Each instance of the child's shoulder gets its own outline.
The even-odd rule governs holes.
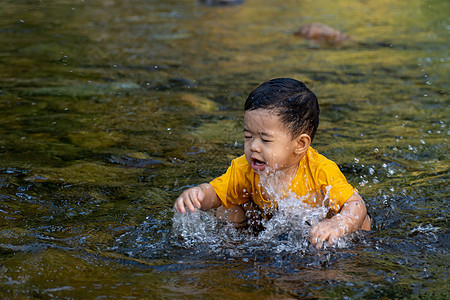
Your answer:
[[[334,166],[336,166],[336,163],[330,159],[323,155],[318,152],[318,151],[311,147],[310,146],[307,152],[307,158],[308,164],[319,167]]]

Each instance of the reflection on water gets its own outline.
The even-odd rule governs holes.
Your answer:
[[[401,298],[405,297],[448,298],[448,169],[448,0],[386,1],[285,1],[253,0],[230,6],[207,6],[198,1],[134,1],[132,5],[114,0],[46,2],[3,1],[0,19],[0,295],[11,298],[34,297],[94,298],[98,297],[199,298],[239,297],[280,298],[316,297],[323,298]],[[182,216],[173,214],[173,200],[186,188],[223,174],[232,158],[242,154],[242,108],[244,99],[259,83],[282,75],[302,80],[318,95],[321,107],[321,121],[313,147],[339,164],[350,183],[358,189],[374,219],[374,231],[346,238],[339,247],[318,251],[309,246],[305,208],[293,207],[287,202],[278,215],[266,223],[267,230],[257,235],[218,223],[210,213],[199,212]],[[336,46],[303,39],[294,34],[303,24],[321,22],[352,36],[352,40]]]

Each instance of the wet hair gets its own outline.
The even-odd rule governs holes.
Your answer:
[[[254,110],[262,108],[273,112],[279,117],[281,121],[291,133],[294,139],[303,133],[307,134],[313,139],[319,124],[319,107],[317,99],[314,93],[307,88],[304,83],[290,78],[276,78],[262,84],[249,94],[244,107],[244,111]]]

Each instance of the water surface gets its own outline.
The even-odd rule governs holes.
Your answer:
[[[337,298],[448,298],[448,180],[449,161],[448,154],[448,44],[448,1],[309,1],[249,0],[238,6],[204,6],[198,1],[133,1],[96,0],[90,1],[2,1],[0,14],[0,292],[3,297],[116,298]],[[375,221],[373,231],[348,237],[340,247],[316,251],[307,242],[302,214],[280,216],[263,235],[255,236],[217,223],[209,212],[175,216],[171,205],[184,188],[210,180],[224,172],[233,158],[243,153],[242,108],[247,94],[262,82],[275,77],[293,77],[304,82],[320,97],[321,121],[313,147],[337,163],[352,185],[358,189]],[[301,25],[309,22],[322,22],[353,36],[353,41],[338,45],[316,44],[293,35]]]

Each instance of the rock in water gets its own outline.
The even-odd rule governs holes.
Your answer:
[[[320,41],[330,43],[340,43],[351,39],[351,37],[342,32],[327,25],[319,23],[310,23],[302,26],[295,34],[296,35],[306,39],[311,40]]]
[[[143,168],[152,168],[156,166],[161,166],[165,163],[164,162],[152,159],[142,158],[137,158],[124,155],[117,156],[113,155],[108,159],[110,163],[117,164],[118,164],[122,165],[126,167]]]

